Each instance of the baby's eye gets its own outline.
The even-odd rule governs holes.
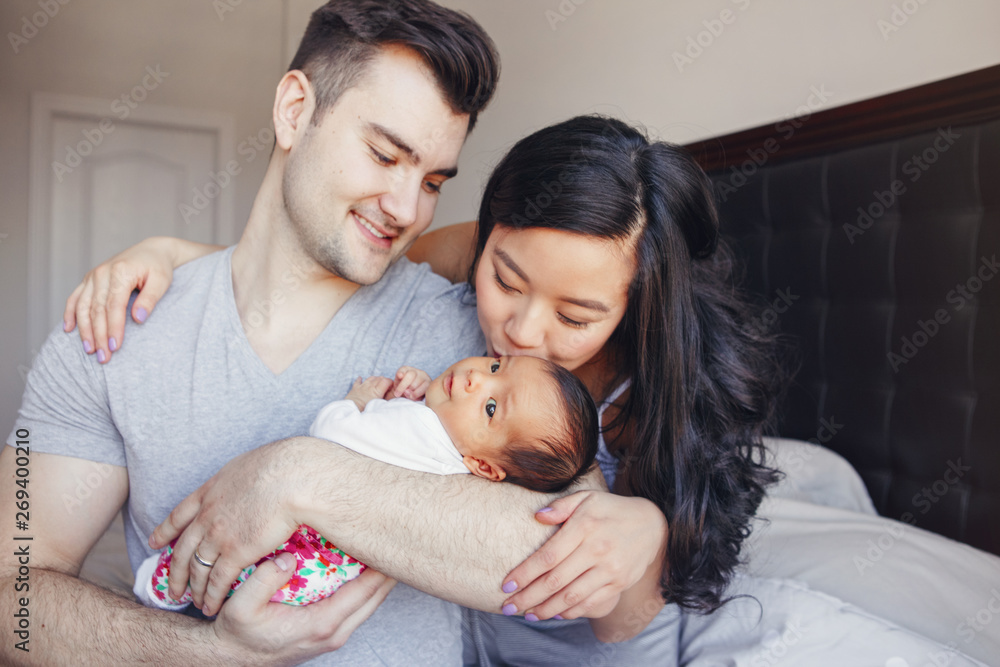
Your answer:
[[[495,413],[496,409],[496,402],[494,398],[489,398],[486,403],[485,410],[488,417],[492,419]]]
[[[491,368],[491,373],[495,373],[499,370],[500,366],[500,362],[497,360],[492,363]]]

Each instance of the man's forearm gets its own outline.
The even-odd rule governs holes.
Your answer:
[[[235,656],[226,656],[214,643],[215,634],[209,623],[171,612],[152,610],[67,574],[33,568],[30,573],[30,592],[16,592],[13,576],[0,580],[0,608],[4,609],[2,655],[4,664],[45,665],[61,664],[96,665],[125,664],[232,664]],[[18,601],[20,597],[28,598],[28,627],[21,627],[12,610],[20,608]],[[21,650],[17,646],[24,636],[15,634],[19,630],[26,630],[28,637]]]
[[[535,522],[534,513],[557,496],[530,491],[515,485],[485,481],[470,475],[435,475],[415,472],[385,464],[314,438],[298,438],[286,441],[292,460],[311,462],[296,496],[296,516],[348,553],[389,576],[441,598],[486,611],[498,612],[506,596],[499,588],[505,575],[544,543],[556,528]]]

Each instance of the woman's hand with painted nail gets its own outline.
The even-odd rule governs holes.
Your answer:
[[[123,345],[127,305],[133,291],[140,290],[131,308],[132,319],[139,324],[144,322],[170,285],[174,269],[192,260],[224,248],[168,237],[151,237],[125,250],[88,272],[67,300],[64,312],[64,331],[70,332],[78,326],[84,349],[88,355],[96,353],[99,362],[104,363]]]
[[[132,316],[135,322],[142,324],[162,296],[172,280],[174,256],[166,241],[155,236],[122,252],[89,271],[67,300],[64,315],[64,330],[69,333],[78,325],[84,349],[88,354],[95,353],[100,363],[106,363],[124,341],[126,309],[133,290],[141,290],[132,307]]]
[[[524,612],[527,620],[547,619],[558,616],[568,619],[581,617],[600,618],[614,610],[622,593],[637,583],[656,559],[660,558],[667,535],[667,521],[656,505],[646,499],[620,496],[603,491],[582,491],[559,499],[536,514],[536,520],[551,525],[564,524],[541,548],[511,572],[501,586],[504,593],[512,593],[501,610],[508,615]]]

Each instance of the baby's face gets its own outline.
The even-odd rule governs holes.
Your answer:
[[[561,403],[556,382],[546,370],[544,362],[534,357],[519,356],[495,358],[489,357],[468,358],[458,362],[432,381],[426,393],[426,405],[435,412],[458,449],[464,455],[494,461],[507,442],[519,434],[543,434],[553,429],[553,424],[559,422]]]

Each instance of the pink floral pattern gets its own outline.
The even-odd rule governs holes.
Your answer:
[[[302,525],[285,543],[253,565],[243,569],[231,586],[230,595],[244,583],[260,563],[272,559],[281,553],[290,553],[295,556],[297,564],[295,572],[287,583],[270,600],[298,606],[307,605],[330,596],[342,585],[360,575],[368,567],[334,546],[308,526]],[[192,600],[189,587],[179,602],[174,600],[167,593],[171,559],[174,545],[172,542],[161,554],[153,575],[152,588],[157,599],[169,606],[184,606]]]

